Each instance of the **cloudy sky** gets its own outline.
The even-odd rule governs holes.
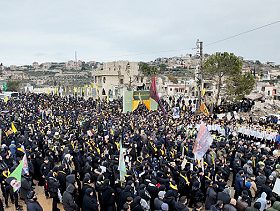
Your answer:
[[[1,26],[0,37],[0,60],[5,66],[31,64],[35,61],[40,63],[49,61],[58,62],[74,60],[76,50],[79,59],[85,61],[114,61],[119,60],[142,61],[149,61],[159,57],[167,57],[178,56],[188,53],[195,54],[194,47],[198,38],[205,43],[204,52],[211,54],[217,52],[231,52],[246,59],[258,60],[262,62],[273,61],[280,65],[280,23],[275,24],[235,38],[207,46],[207,44],[280,20],[280,0],[265,1],[261,0],[198,0],[194,1],[184,0],[167,1],[163,0],[106,0],[101,1],[89,0],[5,0],[0,0],[0,22]]]

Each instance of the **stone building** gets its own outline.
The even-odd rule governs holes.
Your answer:
[[[94,79],[93,84],[97,89],[97,96],[104,97],[108,96],[107,95],[111,98],[118,98],[118,96],[122,96],[124,91],[146,89],[142,86],[146,82],[139,72],[139,67],[138,62],[118,61],[114,61],[116,62],[111,62],[103,63],[103,65],[98,68],[91,73]]]

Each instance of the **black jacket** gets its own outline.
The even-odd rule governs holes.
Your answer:
[[[124,203],[125,204],[128,197],[133,197],[130,190],[131,190],[131,186],[127,185],[123,191],[121,192],[118,203],[118,211],[120,211],[123,207]]]
[[[50,197],[53,198],[57,196],[58,196],[58,189],[60,185],[59,181],[57,179],[53,177],[49,177],[47,181],[48,181],[48,190],[50,194]]]
[[[46,165],[45,161],[41,166],[40,168],[40,172],[42,176],[44,175],[46,177],[50,171],[51,169],[51,165],[49,161]]]
[[[189,211],[189,210],[186,205],[183,204],[179,202],[175,202],[175,203],[174,207],[176,211]]]
[[[217,201],[217,194],[214,189],[213,187],[209,187],[206,194],[205,208],[206,210],[210,210],[211,205],[214,205]]]
[[[223,192],[219,192],[217,195],[217,200],[219,200],[223,201],[224,206],[225,204],[229,204],[231,199],[231,197],[227,194]]]
[[[67,176],[65,172],[61,171],[59,171],[58,174],[57,179],[59,180],[61,191],[62,189],[62,194],[66,189],[66,176]]]
[[[101,193],[102,191],[102,198],[101,196],[102,200],[103,210],[106,211],[114,211],[115,209],[115,200],[114,189],[108,185],[103,188],[102,187]]]
[[[27,211],[43,211],[43,210],[39,203],[37,202],[39,201],[35,201],[31,199],[32,200],[26,200],[26,207]]]
[[[31,181],[28,181],[27,178],[26,179],[23,175],[21,181],[20,193],[20,197],[24,199],[28,198],[27,197],[28,192],[32,190],[33,190]]]

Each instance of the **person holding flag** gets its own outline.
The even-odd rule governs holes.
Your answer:
[[[9,176],[10,174],[10,172],[7,166],[5,169],[4,167],[2,174],[0,176],[1,188],[2,192],[5,202],[5,206],[8,207],[9,207],[8,204],[9,194],[12,202],[13,202],[13,199],[11,193],[10,195],[11,191],[11,186],[9,184],[6,180]]]
[[[10,185],[13,190],[12,192],[11,190],[12,195],[14,198],[15,206],[16,210],[19,210],[23,207],[18,204],[18,192],[21,186],[21,178],[23,167],[23,162],[20,162],[19,164],[13,172],[7,177],[6,182]]]

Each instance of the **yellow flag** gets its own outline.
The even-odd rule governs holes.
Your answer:
[[[205,93],[205,87],[202,91],[202,94],[204,97]]]
[[[106,99],[107,97],[107,103],[109,101],[109,97],[107,93]]]
[[[205,104],[204,103],[203,101],[202,103],[200,109],[206,117],[207,116],[209,115],[209,114],[208,110]]]
[[[15,134],[17,131],[17,130],[12,122],[11,123],[12,129]]]
[[[49,96],[49,87],[47,87],[47,90]]]
[[[9,99],[7,95],[4,100],[4,101],[6,104]]]

